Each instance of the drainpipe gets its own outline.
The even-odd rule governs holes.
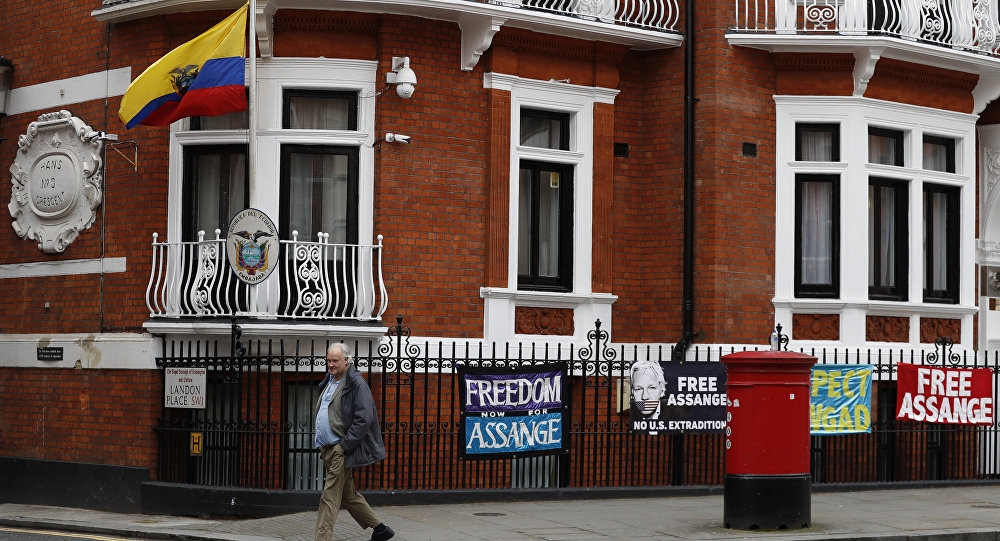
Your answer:
[[[695,223],[694,128],[694,107],[696,102],[694,82],[695,16],[694,0],[686,0],[685,11],[684,102],[684,164],[683,287],[682,312],[682,337],[674,347],[673,360],[682,361],[694,338],[693,326],[694,304],[694,257]]]

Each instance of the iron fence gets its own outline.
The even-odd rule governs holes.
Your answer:
[[[388,456],[384,462],[354,472],[358,489],[389,491],[574,487],[579,488],[690,485],[721,485],[724,477],[724,434],[649,434],[630,431],[626,380],[630,364],[640,358],[673,363],[672,346],[611,344],[599,321],[583,347],[534,344],[488,345],[480,343],[414,343],[399,319],[381,341],[354,343],[355,363],[368,382],[378,406]],[[314,448],[312,411],[325,370],[326,341],[240,340],[236,324],[232,341],[164,342],[164,356],[157,359],[158,368],[205,367],[207,387],[205,409],[164,409],[157,431],[159,438],[158,481],[255,489],[320,490],[323,472],[318,454]],[[819,365],[873,364],[872,433],[813,437],[811,463],[813,483],[889,483],[906,481],[992,479],[1000,477],[997,426],[926,425],[895,420],[895,367],[898,362],[991,368],[995,396],[1000,376],[1000,355],[979,352],[945,355],[919,350],[875,351],[802,351],[817,357]],[[568,455],[463,461],[457,367],[515,367],[557,361],[566,362],[570,401]],[[684,362],[718,362],[722,355],[747,348],[719,347],[690,349]],[[191,434],[201,434],[201,455],[191,455]]]

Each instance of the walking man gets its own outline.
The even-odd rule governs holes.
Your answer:
[[[394,531],[380,520],[360,493],[355,490],[352,475],[353,468],[369,465],[384,459],[386,455],[374,400],[370,388],[352,362],[350,346],[336,342],[328,348],[326,359],[328,373],[321,385],[321,395],[315,411],[315,444],[320,450],[326,473],[325,483],[320,500],[315,541],[330,541],[341,504],[345,507],[357,523],[364,528],[373,528],[371,541],[384,541],[394,537]]]

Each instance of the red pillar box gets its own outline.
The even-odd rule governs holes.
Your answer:
[[[727,415],[724,494],[724,527],[747,530],[766,529],[778,530],[808,528],[811,522],[810,425],[809,413],[811,368],[817,362],[815,357],[788,351],[750,351],[724,355],[721,360],[727,370]]]

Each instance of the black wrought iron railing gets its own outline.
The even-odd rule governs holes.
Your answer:
[[[538,344],[486,345],[479,343],[415,343],[400,320],[380,342],[355,343],[355,363],[370,385],[378,405],[388,456],[384,462],[355,471],[355,481],[361,490],[406,491],[487,488],[626,487],[723,484],[725,435],[721,434],[650,434],[630,432],[627,392],[623,384],[632,361],[644,358],[671,363],[671,346],[612,345],[598,323],[584,347],[555,347]],[[243,351],[226,342],[166,342],[159,368],[200,367],[207,373],[207,401],[204,409],[165,408],[157,430],[159,437],[158,480],[167,482],[264,489],[320,490],[323,472],[313,444],[312,410],[325,369],[326,341],[239,341]],[[812,480],[817,483],[887,483],[913,481],[993,479],[1000,477],[997,426],[932,425],[895,420],[895,366],[900,362],[990,368],[997,395],[1000,353],[969,352],[957,355],[902,349],[894,351],[838,350],[806,351],[825,365],[873,364],[872,431],[864,434],[812,437]],[[571,451],[566,455],[517,459],[462,460],[458,381],[454,369],[459,366],[518,366],[552,361],[566,361],[571,403],[567,434]],[[737,348],[692,348],[685,362],[714,362]],[[192,433],[200,434],[203,447],[197,456],[191,453]]]

